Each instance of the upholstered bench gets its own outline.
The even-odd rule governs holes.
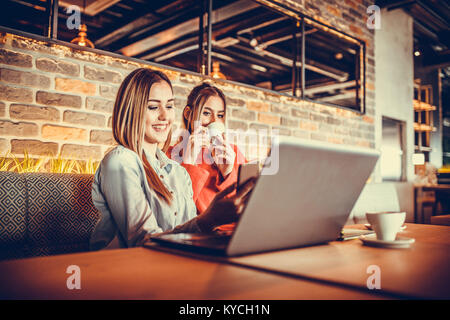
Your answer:
[[[0,260],[85,251],[89,250],[89,237],[100,215],[92,203],[91,194],[91,187],[94,175],[70,174],[28,173],[0,172]]]

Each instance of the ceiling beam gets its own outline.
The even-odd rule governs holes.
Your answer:
[[[163,45],[170,42],[175,38],[178,38],[198,30],[199,18],[196,17],[163,31],[145,38],[122,48],[118,51],[123,55],[133,57],[152,48]],[[216,10],[212,16],[212,22],[213,24],[227,19],[238,14],[251,10],[259,6],[256,2],[245,0],[241,0]]]
[[[116,42],[125,37],[127,37],[127,41],[132,41],[133,38],[137,38],[142,34],[147,33],[175,20],[179,19],[186,13],[183,6],[183,1],[180,6],[180,0],[179,0],[157,9],[147,3],[143,3],[133,7],[135,13],[126,15],[126,17],[117,22],[109,28],[103,31],[103,33],[95,43],[96,46],[106,48]],[[171,11],[174,4],[178,4],[179,9],[176,14],[165,14]],[[120,47],[110,49],[110,51],[114,51],[120,48]],[[121,48],[125,45],[122,42]],[[186,5],[190,2],[186,1]]]
[[[107,9],[113,5],[120,1],[121,0],[86,0],[86,7],[84,12],[82,13],[92,16],[94,16]],[[59,0],[59,5],[63,7],[68,7],[71,5],[76,5],[82,9],[83,11],[84,4],[84,0]]]

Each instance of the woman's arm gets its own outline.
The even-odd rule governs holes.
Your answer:
[[[232,171],[228,175],[224,180],[219,171],[220,170],[217,171],[216,188],[220,191],[224,190],[225,189],[232,184],[237,182],[239,165],[247,162],[247,161],[236,145],[232,145],[232,147],[236,155]]]
[[[144,191],[142,177],[139,166],[136,162],[135,158],[130,157],[124,161],[123,157],[119,157],[122,159],[112,158],[104,164],[101,170],[100,179],[100,185],[101,191],[107,203],[108,208],[119,231],[121,237],[127,247],[131,247],[141,245],[146,234],[151,233],[158,233],[163,231],[158,225],[155,216],[152,212]]]

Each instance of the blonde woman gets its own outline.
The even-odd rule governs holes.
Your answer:
[[[176,162],[169,159],[164,152],[170,141],[175,112],[172,86],[170,81],[164,73],[141,68],[132,72],[125,78],[118,91],[113,111],[112,128],[114,138],[118,145],[105,156],[96,172],[93,184],[92,197],[94,204],[101,214],[101,218],[95,227],[91,236],[90,245],[93,250],[105,248],[124,248],[142,245],[151,235],[168,232],[210,232],[217,226],[237,220],[252,187],[252,182],[232,197],[224,197],[236,188],[232,185],[217,196],[203,215],[197,216],[193,195],[191,179],[185,169]],[[163,150],[158,149],[159,144],[164,144]]]

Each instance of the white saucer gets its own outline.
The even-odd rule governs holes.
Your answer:
[[[372,230],[372,228],[371,224],[367,223],[368,224],[364,224],[364,225],[367,229]],[[404,231],[407,227],[406,225],[402,225],[400,228],[400,231],[398,232]]]
[[[372,234],[373,235],[368,235],[359,237],[359,238],[363,243],[364,245],[378,247],[387,248],[391,248],[395,249],[400,248],[408,248],[415,242],[415,238],[398,237],[397,235],[397,239],[393,241],[388,241],[380,240],[376,239],[376,235]]]

